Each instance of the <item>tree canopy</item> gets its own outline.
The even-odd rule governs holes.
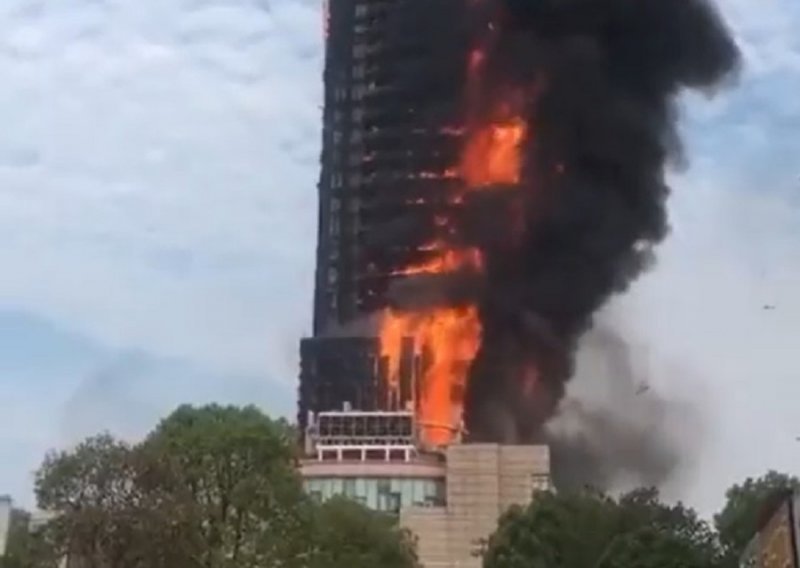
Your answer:
[[[317,509],[312,538],[316,546],[310,568],[330,568],[334,567],[351,568],[404,568],[416,566],[417,560],[413,539],[411,535],[397,526],[395,519],[368,509],[353,501],[340,497],[327,501]]]
[[[616,500],[600,493],[587,490],[569,493],[543,493],[538,495],[528,507],[513,509],[501,519],[499,528],[489,541],[484,568],[710,568],[718,565],[720,554],[713,531],[689,509],[679,504],[670,506],[660,502],[656,490],[648,489],[629,493]]]
[[[6,542],[5,554],[0,557],[0,568],[56,568],[56,558],[52,555],[51,550],[43,539],[43,535],[40,531],[30,531],[30,515],[25,511],[15,508],[11,513]]]
[[[197,530],[193,536],[199,541],[201,563],[205,566],[262,566],[290,560],[301,551],[295,549],[303,539],[293,537],[307,523],[303,492],[293,461],[290,431],[284,422],[271,420],[254,407],[239,408],[214,406],[197,409],[184,405],[162,421],[140,448],[161,461],[167,456],[170,463],[171,490],[183,490],[191,508]]]
[[[669,505],[660,502],[657,490],[641,489],[613,499],[601,493],[588,490],[556,494],[546,493],[538,495],[528,507],[512,509],[502,518],[497,531],[490,539],[484,564],[487,568],[736,568],[745,548],[759,529],[774,500],[800,487],[800,481],[795,477],[772,471],[759,478],[751,478],[727,490],[725,507],[714,518],[713,527],[699,518],[695,512],[681,504]]]
[[[796,477],[774,471],[770,471],[759,478],[748,478],[743,483],[732,486],[726,493],[726,503],[722,511],[714,517],[714,523],[728,559],[727,564],[736,567],[736,562],[758,529],[766,512],[765,509],[775,497],[800,488],[800,480]]]
[[[339,497],[320,504],[305,496],[297,468],[292,428],[284,420],[272,420],[254,407],[241,408],[210,405],[198,408],[184,405],[160,422],[139,444],[129,444],[104,433],[88,438],[70,450],[48,453],[36,477],[36,494],[39,508],[57,513],[51,521],[31,532],[24,512],[13,513],[7,553],[0,561],[0,568],[55,568],[65,555],[79,558],[83,568],[416,568],[418,564],[413,536],[399,527],[396,520]],[[713,527],[682,504],[665,504],[655,489],[639,489],[616,498],[591,490],[538,494],[528,506],[513,508],[501,517],[497,531],[487,540],[483,568],[732,568],[764,519],[765,506],[775,497],[800,486],[796,477],[770,472],[761,478],[749,479],[728,489],[726,505],[714,519]]]
[[[408,537],[389,521],[355,503],[333,502],[319,506],[304,495],[294,459],[291,428],[283,420],[272,420],[253,407],[240,408],[212,405],[199,408],[182,406],[166,418],[140,444],[130,445],[105,434],[87,439],[72,450],[50,453],[35,478],[38,507],[60,513],[47,526],[45,536],[55,558],[67,555],[80,558],[85,568],[217,568],[296,567],[355,568],[379,565],[391,568],[412,568],[416,562]]]

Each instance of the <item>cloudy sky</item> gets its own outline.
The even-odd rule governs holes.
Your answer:
[[[0,432],[0,490],[30,504],[31,474],[47,448],[69,444],[102,428],[132,438],[179,402],[255,402],[271,413],[293,412],[298,338],[309,329],[321,86],[321,0],[4,0],[0,6],[0,262],[0,388],[5,403]],[[706,511],[715,508],[727,483],[772,467],[800,471],[800,357],[791,349],[800,336],[800,145],[800,4],[794,0],[720,0],[746,55],[747,67],[738,88],[710,102],[696,95],[683,101],[690,168],[674,174],[673,233],[663,248],[660,265],[615,306],[623,331],[644,355],[664,393],[703,402],[704,444],[682,495]]]

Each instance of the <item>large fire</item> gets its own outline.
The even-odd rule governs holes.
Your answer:
[[[476,130],[468,139],[462,158],[461,171],[462,177],[469,188],[478,189],[495,184],[515,184],[520,181],[521,159],[519,148],[526,134],[526,124],[521,118],[513,116],[505,120],[488,124]]]
[[[415,352],[423,361],[417,383],[419,389],[415,394],[417,418],[424,442],[434,446],[447,445],[459,431],[463,406],[463,394],[468,371],[481,343],[482,331],[476,304],[410,312],[388,309],[384,311],[379,335],[382,355],[388,360],[388,379],[390,388],[398,388],[403,338],[412,338]],[[462,129],[464,141],[459,163],[450,172],[456,172],[463,183],[463,192],[487,190],[498,184],[514,184],[519,182],[521,174],[521,146],[527,134],[527,125],[522,118],[509,112],[510,105],[501,105],[491,120]],[[408,266],[395,272],[396,276],[407,277],[422,274],[445,274],[467,270],[482,274],[484,260],[479,249],[458,248],[441,239],[425,247],[430,253],[429,260]],[[469,54],[468,71],[472,83],[479,82],[484,54],[478,49]],[[437,227],[449,226],[449,218],[436,218]],[[451,203],[462,203],[463,193],[451,196]]]
[[[430,247],[434,254],[430,259],[422,263],[413,264],[396,272],[395,275],[440,274],[464,270],[481,271],[483,267],[483,260],[480,251],[475,248],[456,249],[447,247],[442,241],[438,241]]]
[[[418,422],[422,429],[425,442],[434,445],[444,445],[452,439],[461,417],[462,399],[461,395],[469,366],[480,344],[481,329],[476,306],[441,308],[419,313],[403,313],[389,309],[384,312],[380,338],[383,355],[389,359],[389,380],[391,385],[396,385],[398,380],[402,340],[407,336],[413,339],[415,351],[425,362],[419,387],[421,391],[416,393]]]

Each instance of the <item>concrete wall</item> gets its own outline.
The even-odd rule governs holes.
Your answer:
[[[13,504],[11,498],[6,496],[0,496],[0,556],[4,556],[6,552],[7,544],[11,521],[11,517]]]
[[[547,446],[502,446],[494,444],[464,444],[450,446],[447,451],[446,479],[447,489],[447,504],[444,508],[409,509],[401,511],[401,524],[413,532],[418,540],[418,552],[424,568],[479,568],[481,564],[480,554],[484,540],[494,532],[499,516],[511,506],[517,504],[527,504],[535,491],[549,487],[550,460]]]

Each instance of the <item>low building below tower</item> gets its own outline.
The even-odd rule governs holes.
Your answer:
[[[493,444],[453,444],[438,452],[419,451],[413,412],[372,412],[336,411],[310,417],[306,439],[306,457],[300,464],[306,490],[321,501],[341,494],[376,510],[398,515],[400,523],[416,535],[420,560],[424,568],[479,568],[482,542],[495,530],[499,516],[512,505],[528,503],[536,491],[550,489],[550,459],[548,446],[512,446]]]

